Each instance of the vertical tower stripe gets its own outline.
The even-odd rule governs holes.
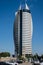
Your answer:
[[[22,10],[20,10],[20,55],[22,55]]]

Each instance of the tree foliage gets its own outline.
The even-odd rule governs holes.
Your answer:
[[[25,57],[28,58],[32,58],[32,54],[26,54]]]
[[[43,53],[41,56],[42,60],[43,58]]]
[[[10,57],[10,53],[8,52],[1,52],[0,55],[0,57]]]

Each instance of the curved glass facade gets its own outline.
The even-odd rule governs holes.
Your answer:
[[[20,10],[17,12],[14,24],[14,33],[15,45],[15,51],[17,54],[18,55],[33,54],[32,53],[32,43],[31,45],[32,41],[32,19],[30,10],[26,9],[22,9],[24,10]]]

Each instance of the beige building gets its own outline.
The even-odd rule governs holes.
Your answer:
[[[19,10],[15,13],[15,17],[14,28],[14,40],[15,42],[14,41],[15,45],[15,52],[17,55],[21,55],[32,54],[32,34],[33,30],[32,19],[31,13],[29,7],[27,5],[26,3],[25,8],[21,8],[23,7],[20,5]]]

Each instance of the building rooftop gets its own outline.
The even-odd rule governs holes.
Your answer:
[[[24,5],[20,5],[19,10],[26,9],[30,10],[29,9],[29,8],[27,4],[22,4]]]

